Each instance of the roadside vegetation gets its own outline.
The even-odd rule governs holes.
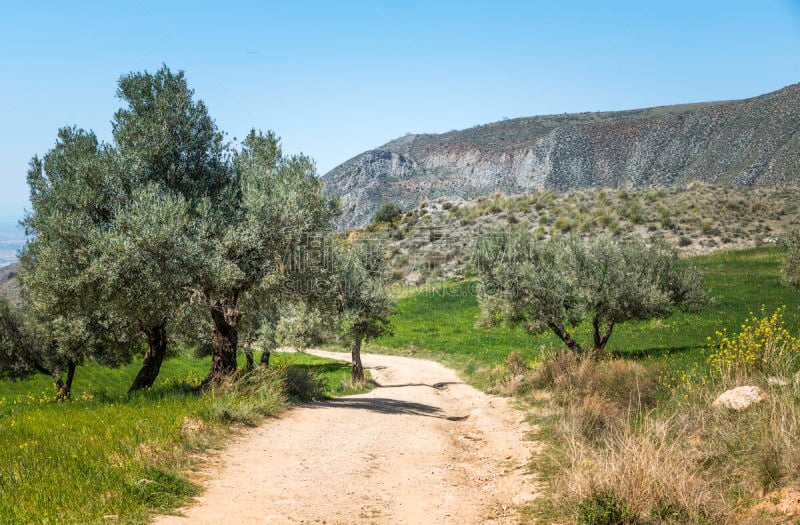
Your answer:
[[[0,521],[7,523],[100,523],[112,520],[123,523],[146,523],[153,512],[167,512],[199,492],[199,486],[192,481],[191,470],[201,465],[203,451],[221,446],[231,433],[289,409],[293,403],[361,392],[370,387],[368,383],[352,386],[349,365],[300,353],[274,353],[270,368],[255,371],[202,393],[197,389],[209,367],[211,358],[176,357],[165,361],[160,376],[151,389],[127,395],[127,387],[138,371],[139,362],[113,369],[96,365],[85,365],[70,402],[56,402],[52,382],[40,375],[20,381],[0,381],[0,483],[3,495],[0,499]]]
[[[393,320],[394,336],[377,339],[374,350],[435,358],[456,367],[474,384],[499,394],[516,396],[528,409],[539,430],[534,437],[548,444],[546,452],[535,458],[532,467],[547,482],[549,494],[525,512],[546,522],[575,522],[588,524],[663,523],[739,523],[790,522],[800,516],[796,503],[800,469],[798,444],[800,347],[796,338],[800,332],[800,293],[791,284],[785,251],[775,247],[723,251],[676,262],[701,274],[708,302],[697,311],[672,310],[671,316],[620,323],[607,343],[605,357],[574,352],[552,331],[529,332],[515,322],[486,329],[475,324],[481,315],[478,280],[466,280],[401,291]],[[764,394],[764,400],[740,412],[711,406],[721,392],[742,385],[757,386]],[[590,349],[594,340],[591,317],[574,326],[574,339]]]

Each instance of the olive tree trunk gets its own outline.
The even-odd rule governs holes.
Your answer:
[[[351,351],[352,369],[352,381],[355,383],[359,383],[365,381],[364,369],[361,357],[362,335],[355,335]]]
[[[71,398],[71,389],[75,374],[76,368],[76,364],[70,360],[67,364],[67,376],[65,382],[57,368],[46,368],[42,365],[38,363],[35,363],[34,367],[38,372],[49,376],[53,379],[56,391],[56,397],[58,401],[65,401]]]
[[[594,344],[593,351],[596,356],[600,356],[605,352],[605,348],[612,334],[614,326],[614,322],[607,322],[601,334],[601,323],[596,317],[593,321],[593,340]]]
[[[167,336],[166,325],[162,324],[155,327],[149,328],[144,330],[148,343],[148,348],[144,356],[142,366],[139,371],[128,391],[130,393],[142,389],[151,388],[159,374],[162,364],[167,352],[168,341]]]
[[[214,326],[213,335],[213,346],[211,367],[208,375],[204,381],[203,386],[221,383],[226,378],[235,373],[237,369],[238,327],[241,314],[237,309],[235,304],[224,299],[214,304],[210,310],[212,321]]]
[[[76,365],[73,361],[69,361],[67,365],[67,374],[66,381],[62,380],[58,371],[54,369],[52,373],[53,378],[56,385],[56,396],[58,401],[65,401],[70,399],[72,386],[75,374]]]
[[[549,322],[548,326],[565,344],[570,350],[581,355],[584,351],[583,348],[578,344],[561,323]]]

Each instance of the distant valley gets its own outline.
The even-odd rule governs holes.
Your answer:
[[[684,186],[693,181],[732,187],[796,187],[800,181],[800,84],[794,84],[774,92],[744,100],[666,106],[626,111],[551,115],[512,119],[443,134],[410,134],[358,155],[323,175],[327,190],[341,197],[344,212],[338,225],[342,228],[364,227],[382,201],[394,201],[411,210],[424,201],[441,197],[471,199],[498,191],[512,195],[543,189],[562,191],[584,188],[638,188]]]

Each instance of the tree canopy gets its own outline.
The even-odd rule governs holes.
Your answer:
[[[700,276],[694,271],[678,264],[676,252],[660,242],[647,247],[641,239],[619,240],[609,237],[583,240],[575,236],[551,239],[545,242],[535,242],[527,231],[513,233],[501,232],[483,237],[476,242],[471,261],[481,278],[479,297],[482,324],[489,325],[502,321],[522,325],[533,334],[550,329],[573,351],[583,353],[586,349],[572,336],[571,329],[584,321],[592,325],[592,347],[597,353],[604,350],[616,324],[628,321],[648,319],[668,316],[673,307],[696,309],[705,302]]]
[[[337,276],[338,290],[338,310],[343,333],[351,345],[352,361],[352,378],[354,382],[364,381],[364,375],[360,352],[363,341],[389,333],[391,328],[389,318],[392,312],[392,303],[389,291],[389,282],[385,248],[381,243],[367,240],[358,240],[351,246],[340,251]]]
[[[378,206],[373,218],[373,222],[380,223],[386,223],[393,224],[395,220],[403,214],[403,208],[398,204],[391,201],[385,201]]]
[[[55,146],[41,158],[33,157],[28,175],[32,207],[23,222],[30,239],[20,257],[20,280],[29,294],[31,318],[46,329],[49,349],[79,365],[85,358],[109,364],[128,363],[137,352],[138,341],[147,341],[142,367],[130,389],[147,388],[155,381],[171,339],[196,337],[198,328],[212,331],[212,365],[208,380],[216,381],[235,371],[240,326],[249,334],[259,334],[262,323],[274,324],[280,301],[305,289],[309,300],[320,300],[331,293],[330,269],[320,262],[314,243],[332,233],[331,219],[338,213],[336,202],[326,196],[309,157],[283,155],[276,134],[250,131],[238,149],[226,143],[203,102],[195,98],[182,73],[173,73],[165,66],[155,72],[130,73],[119,78],[117,94],[123,103],[113,120],[113,144],[101,144],[93,133],[70,127],[60,129]],[[194,334],[176,333],[191,326]]]

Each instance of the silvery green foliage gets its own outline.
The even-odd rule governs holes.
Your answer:
[[[281,310],[279,319],[273,331],[270,331],[268,324],[263,325],[261,330],[262,336],[259,340],[268,344],[271,338],[277,346],[286,346],[301,349],[309,348],[322,342],[327,321],[319,310],[308,306],[302,303],[284,306]]]
[[[380,242],[368,240],[359,240],[348,248],[340,250],[338,255],[337,292],[339,311],[344,334],[349,339],[370,339],[390,332],[391,327],[389,318],[393,311],[385,246]]]
[[[794,227],[785,234],[781,240],[782,247],[787,251],[782,265],[782,272],[784,281],[788,284],[796,288],[800,289],[800,227]]]
[[[58,368],[64,365],[64,358],[49,351],[45,340],[40,337],[35,328],[35,324],[28,322],[22,310],[12,307],[6,300],[0,300],[0,377],[23,377],[34,373],[42,369]]]
[[[104,307],[93,286],[95,281],[89,273],[93,257],[93,243],[95,235],[110,224],[114,209],[123,199],[118,176],[114,168],[113,151],[108,146],[100,144],[93,133],[73,128],[61,128],[56,145],[42,158],[33,157],[28,174],[32,211],[26,215],[23,224],[30,239],[21,252],[19,278],[25,290],[29,315],[35,319],[52,343],[48,348],[79,363],[88,358],[109,364],[118,364],[130,360],[129,334],[124,318]]]
[[[291,280],[300,278],[303,271],[313,272],[312,264],[297,264],[296,257],[304,254],[305,246],[330,233],[330,221],[337,212],[336,204],[324,194],[312,161],[304,156],[287,157],[282,154],[277,137],[272,132],[264,133],[251,131],[243,142],[242,149],[234,155],[233,164],[235,182],[225,196],[226,200],[216,207],[209,203],[203,211],[209,242],[206,246],[209,260],[204,287],[209,296],[275,293],[291,293]]]
[[[189,88],[183,72],[173,73],[165,65],[155,72],[135,72],[122,76],[118,83],[117,96],[125,105],[115,113],[112,123],[114,140],[120,161],[125,167],[128,182],[134,186],[156,183],[187,198],[191,201],[223,191],[230,184],[230,173],[227,166],[228,152],[222,136],[203,101],[194,99],[194,91]]]
[[[605,236],[585,241],[576,236],[554,238],[546,242],[536,242],[526,230],[513,233],[499,232],[483,237],[476,242],[471,263],[481,278],[478,297],[481,309],[479,324],[490,325],[503,321],[523,325],[529,332],[538,333],[550,329],[575,351],[584,350],[569,332],[570,328],[587,321],[592,324],[595,350],[603,350],[615,325],[622,322],[668,316],[674,306],[690,309],[699,308],[706,300],[699,275],[691,269],[677,265],[676,252],[663,244],[646,245],[641,239],[619,240]]]
[[[127,317],[142,327],[156,326],[172,321],[180,307],[189,301],[192,285],[200,266],[202,254],[196,241],[195,228],[188,202],[182,195],[166,191],[159,185],[151,183],[133,190],[128,201],[114,208],[114,220],[106,227],[95,230],[90,240],[92,257],[86,271],[86,278],[105,307]]]

